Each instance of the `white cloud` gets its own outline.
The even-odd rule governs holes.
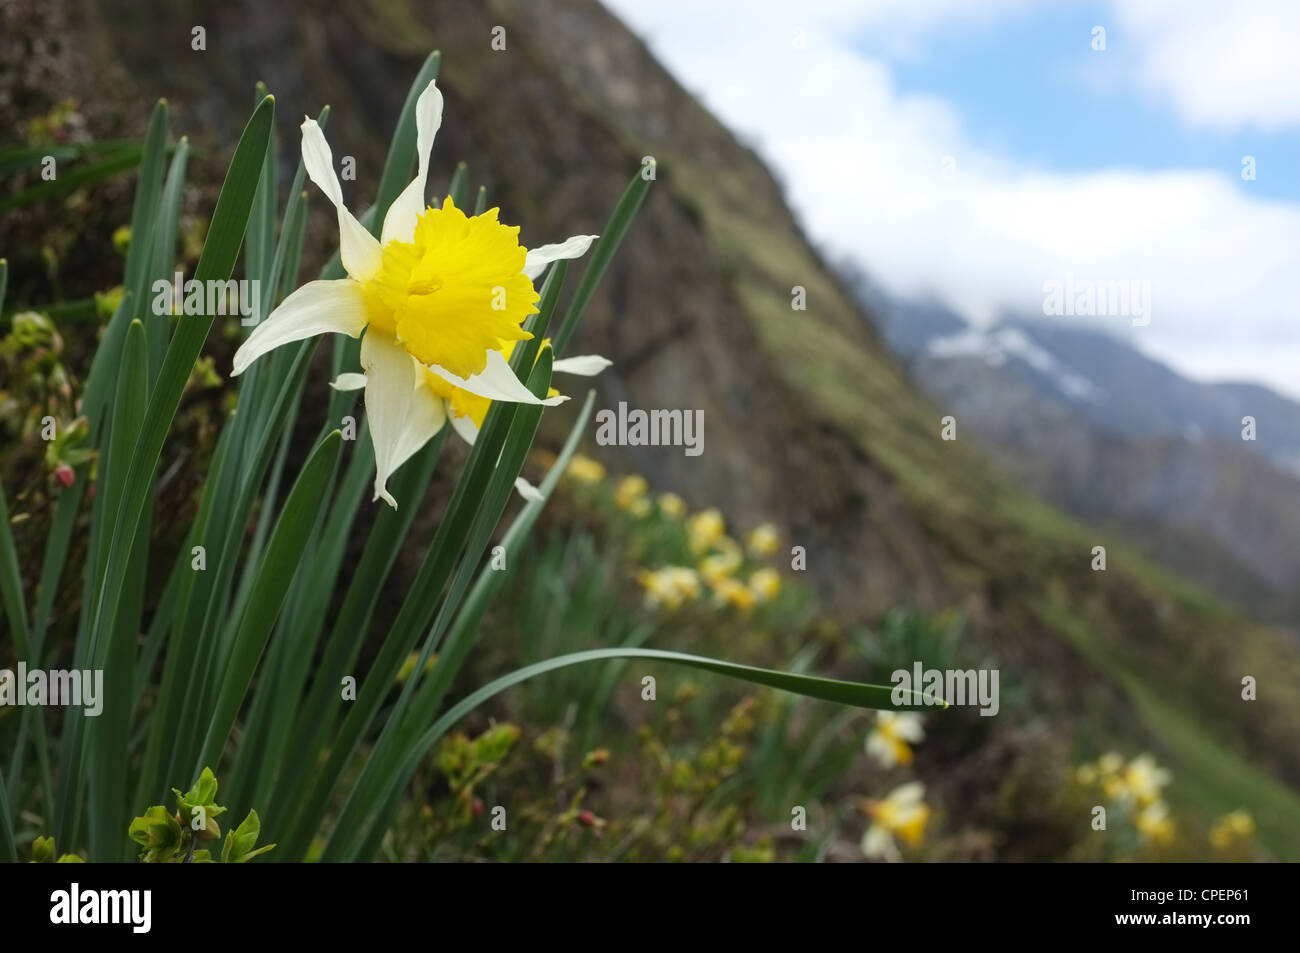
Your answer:
[[[1113,2],[1120,32],[1111,34],[1114,44],[1132,48],[1137,54],[1135,83],[1153,98],[1169,101],[1189,124],[1230,130],[1248,126],[1271,130],[1300,125],[1300,61],[1295,50],[1300,38],[1300,4],[1292,0],[1144,0],[1140,2]]]
[[[863,56],[851,44],[863,29],[893,31],[915,42],[959,7],[949,2],[864,5],[855,18],[852,5],[808,0],[791,13],[786,3],[700,4],[685,0],[606,0],[609,5],[644,36],[656,54],[732,128],[754,143],[787,185],[792,203],[811,236],[833,253],[853,256],[894,294],[913,295],[932,289],[957,310],[977,320],[988,320],[1004,307],[1041,313],[1044,281],[1055,278],[1151,281],[1152,321],[1136,329],[1123,317],[1097,317],[1099,323],[1123,333],[1151,354],[1197,376],[1259,379],[1300,397],[1300,336],[1292,295],[1295,249],[1300,246],[1300,205],[1250,198],[1223,173],[1202,171],[1058,173],[973,147],[954,108],[941,99],[899,94],[886,62]],[[806,50],[791,49],[792,27],[805,30]],[[956,176],[945,180],[941,164],[948,155],[955,160]]]

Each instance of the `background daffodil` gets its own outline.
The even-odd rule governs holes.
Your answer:
[[[865,749],[872,756],[885,768],[909,764],[913,758],[911,745],[921,742],[924,738],[921,715],[913,712],[878,711],[876,715],[876,724],[867,739]]]

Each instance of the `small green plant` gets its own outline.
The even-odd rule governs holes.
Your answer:
[[[173,789],[176,800],[176,811],[170,812],[162,805],[153,806],[131,821],[128,832],[131,839],[144,848],[140,855],[140,861],[154,863],[192,862],[197,863],[212,862],[211,850],[197,848],[197,843],[218,840],[222,834],[216,818],[227,810],[215,802],[218,782],[211,769],[205,767],[195,785],[186,793]],[[260,831],[260,820],[256,810],[250,810],[243,822],[226,836],[221,852],[221,863],[243,863],[272,850],[276,844],[255,847]]]

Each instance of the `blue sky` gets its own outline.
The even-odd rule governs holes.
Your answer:
[[[1300,268],[1300,0],[713,0],[605,0],[643,39],[678,80],[759,153],[785,185],[790,205],[810,237],[832,257],[851,259],[897,297],[936,296],[978,326],[1008,311],[1043,314],[1046,287],[1066,279],[1149,284],[1150,321],[1139,327],[1119,315],[1088,319],[1192,378],[1259,381],[1300,398],[1300,313],[1294,287]],[[1093,27],[1106,28],[1106,51],[1092,49]],[[1255,157],[1256,179],[1242,180],[1242,157]]]
[[[1146,170],[1201,168],[1226,171],[1241,189],[1261,196],[1300,202],[1300,131],[1262,129],[1256,125],[1235,129],[1190,127],[1163,104],[1108,80],[1116,71],[1131,72],[1135,55],[1133,37],[1098,3],[1035,5],[999,21],[941,27],[928,34],[923,48],[897,56],[873,29],[862,30],[852,44],[864,54],[890,61],[899,93],[936,95],[950,102],[965,124],[973,143],[992,152],[1017,154],[1029,162],[1066,173],[1121,167]],[[1108,23],[1105,52],[1091,49],[1092,27]],[[1254,155],[1258,178],[1244,182],[1240,176],[1242,156]]]

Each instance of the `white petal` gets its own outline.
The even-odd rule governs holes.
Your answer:
[[[612,365],[612,361],[600,355],[581,355],[554,361],[553,372],[571,374],[583,376],[596,376],[607,367]]]
[[[889,831],[882,826],[873,824],[868,830],[864,836],[861,847],[864,855],[868,857],[884,857],[893,861],[898,854],[898,850]]]
[[[479,396],[493,400],[553,406],[565,402],[569,398],[563,395],[549,398],[539,398],[532,394],[523,383],[518,380],[505,358],[499,351],[488,351],[484,371],[465,380],[437,365],[429,365],[431,370],[450,383]]]
[[[868,736],[865,748],[866,752],[876,758],[882,767],[889,768],[896,764],[896,753],[894,747],[880,734],[874,732]]]
[[[360,359],[366,374],[365,405],[376,465],[375,490],[374,499],[382,499],[395,509],[398,504],[386,489],[386,481],[397,467],[397,455],[405,449],[405,431],[413,410],[416,377],[415,365],[408,352],[393,339],[372,330],[362,339]]]
[[[556,260],[565,259],[572,259],[582,256],[599,236],[595,235],[572,236],[561,243],[544,245],[527,251],[523,272],[526,276],[534,280],[541,275],[547,265]]]
[[[887,800],[898,809],[914,806],[921,803],[924,797],[925,787],[923,783],[918,781],[913,781],[902,784],[896,788],[887,796]]]
[[[331,383],[331,387],[340,391],[352,391],[362,389],[366,386],[366,378],[364,374],[356,373],[342,373],[335,381]]]
[[[366,311],[360,284],[349,279],[311,281],[294,291],[263,321],[259,323],[234,356],[232,375],[238,376],[257,358],[282,345],[324,333],[343,333],[353,337],[359,336],[366,325]]]
[[[908,742],[919,743],[924,739],[924,732],[920,715],[913,712],[903,712],[898,715],[895,725],[895,730],[900,739]]]
[[[340,258],[347,273],[359,281],[369,280],[380,267],[381,253],[379,242],[364,228],[343,203],[339,182],[333,166],[332,153],[321,129],[315,120],[308,118],[302,123],[302,157],[308,175],[336,207],[340,232]]]
[[[409,242],[413,237],[418,217],[425,209],[425,196],[428,168],[433,141],[442,121],[443,97],[435,82],[431,81],[417,100],[416,111],[418,170],[415,178],[403,191],[390,207],[382,227],[382,244],[397,240]]]
[[[391,465],[393,472],[439,433],[445,424],[447,416],[443,399],[426,387],[416,385],[410,407],[410,413],[405,427],[394,451]],[[419,381],[418,365],[412,373]]]
[[[450,421],[453,428],[460,437],[469,445],[473,446],[479,433],[479,429],[475,424],[471,418],[457,415],[451,415]]]
[[[521,476],[515,480],[514,486],[516,490],[524,500],[531,502],[541,502],[545,499],[539,490],[532,484]]]

